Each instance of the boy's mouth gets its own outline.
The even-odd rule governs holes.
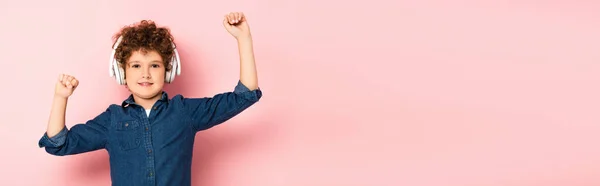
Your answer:
[[[142,83],[137,83],[141,86],[150,86],[154,83],[144,82]]]

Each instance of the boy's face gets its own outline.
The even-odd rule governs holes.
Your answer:
[[[148,51],[147,53],[143,53],[140,51],[134,51],[126,63],[125,74],[125,79],[128,87],[136,99],[153,99],[160,95],[161,92],[164,85],[165,73],[165,67],[162,58],[158,52],[154,51]]]

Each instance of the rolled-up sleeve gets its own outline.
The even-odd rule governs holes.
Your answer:
[[[241,94],[246,100],[251,101],[257,101],[262,97],[262,93],[259,87],[257,89],[252,91],[248,88],[240,81],[239,80],[235,88],[234,89],[234,93],[239,94]]]
[[[55,148],[64,145],[66,139],[66,135],[68,131],[66,127],[64,127],[59,133],[52,137],[50,137],[46,134],[48,133],[44,133],[42,137],[39,141],[38,144],[40,148],[45,147],[51,147]]]

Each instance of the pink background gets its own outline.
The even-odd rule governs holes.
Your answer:
[[[193,182],[195,186],[259,185],[264,186],[397,186],[401,185],[420,186],[600,186],[600,77],[600,3],[589,1],[532,1],[449,1],[431,0],[319,1],[315,0],[193,1],[176,0],[168,4],[163,1],[1,1],[0,6],[0,44],[3,84],[0,129],[0,185],[74,185],[105,186],[110,184],[107,152],[103,150],[74,156],[55,157],[36,146],[46,128],[55,80],[59,73],[73,74],[82,82],[70,100],[67,112],[67,126],[91,119],[112,103],[120,103],[129,93],[108,76],[108,62],[112,36],[121,26],[145,19],[151,19],[172,29],[182,55],[182,75],[166,88],[170,95],[209,96],[234,89],[239,73],[236,43],[221,25],[222,16],[228,11],[244,11],[248,17],[254,38],[260,85],[265,95],[259,103],[220,126],[198,134],[194,157]]]

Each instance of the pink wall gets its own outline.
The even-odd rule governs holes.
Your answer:
[[[254,37],[260,82],[265,95],[260,102],[242,114],[218,127],[198,134],[193,169],[195,186],[253,185],[268,186],[362,186],[366,185],[389,186],[409,185],[414,186],[587,186],[600,185],[600,87],[600,4],[592,1],[451,1],[428,0],[424,1],[389,0],[363,1],[266,1],[176,1],[167,5],[160,1],[60,1],[4,1],[0,3],[0,45],[3,83],[0,132],[0,185],[77,185],[104,186],[110,183],[107,152],[102,151],[67,157],[50,156],[36,144],[46,127],[55,79],[59,73],[68,73],[80,78],[81,85],[70,100],[67,119],[68,126],[90,119],[112,103],[119,103],[129,93],[109,78],[107,69],[111,42],[109,37],[123,25],[147,18],[169,26],[175,34],[183,60],[182,75],[167,89],[171,95],[210,96],[219,92],[232,90],[238,77],[237,44],[221,25],[222,15],[230,11],[242,11],[247,14]]]

